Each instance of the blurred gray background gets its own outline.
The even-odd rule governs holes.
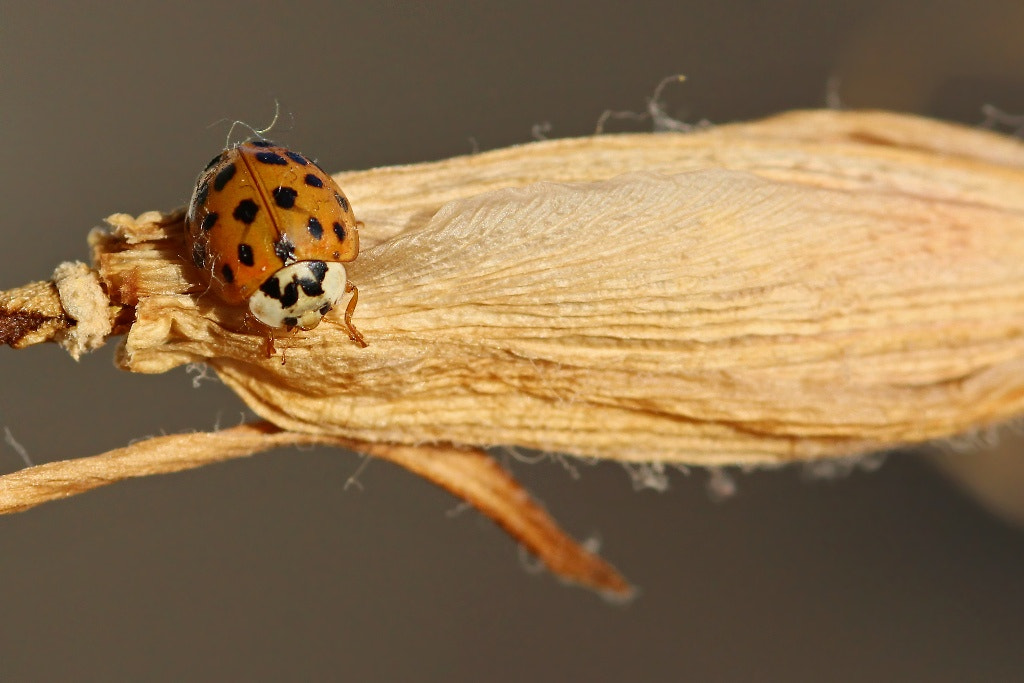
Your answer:
[[[358,477],[361,487],[342,489],[360,463],[354,454],[323,450],[286,450],[186,473],[131,482],[0,519],[0,681],[151,681],[278,680],[429,681],[1011,681],[1024,669],[1024,533],[986,514],[914,454],[892,454],[878,471],[810,482],[799,468],[735,476],[736,494],[722,503],[709,496],[707,473],[672,474],[669,492],[636,491],[619,465],[579,466],[577,477],[557,463],[511,464],[516,473],[574,535],[601,538],[603,551],[643,592],[624,608],[530,571],[507,536],[447,495],[391,465],[374,462]],[[174,208],[187,202],[195,174],[224,144],[227,118],[266,124],[278,100],[283,114],[272,138],[317,157],[331,171],[434,159],[528,141],[533,125],[549,122],[551,137],[589,134],[603,109],[642,109],[655,84],[666,75],[685,72],[690,80],[665,92],[668,112],[688,120],[732,121],[824,104],[830,78],[846,106],[896,108],[978,124],[984,103],[1024,113],[1024,8],[1018,0],[939,2],[820,0],[693,2],[523,2],[85,3],[0,2],[0,145],[3,150],[0,289],[47,277],[60,260],[87,258],[86,233],[110,213]],[[77,363],[53,346],[0,351],[0,421],[38,462],[92,455],[149,435],[231,425],[241,419],[241,402],[215,381],[195,389],[184,369],[161,376],[132,376],[112,368],[113,344]],[[16,451],[0,443],[0,472],[21,467]],[[642,124],[618,122],[613,130],[642,129]]]

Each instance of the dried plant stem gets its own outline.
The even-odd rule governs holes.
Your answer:
[[[542,560],[556,575],[618,598],[629,597],[632,588],[615,569],[570,539],[506,471],[480,449],[460,449],[448,446],[397,446],[359,442],[347,439],[283,431],[264,421],[209,433],[193,433],[155,437],[93,457],[54,462],[28,468],[0,477],[0,514],[18,512],[40,504],[132,478],[175,472],[246,456],[277,447],[301,445],[328,445],[349,449],[394,462],[439,485],[468,502],[496,522]]]
[[[73,322],[64,312],[55,283],[47,281],[31,283],[22,287],[0,292],[0,344],[6,344],[15,348],[24,348],[34,344],[53,340],[59,331],[68,329],[73,326]]]

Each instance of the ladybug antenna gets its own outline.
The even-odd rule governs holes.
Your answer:
[[[270,123],[264,128],[257,130],[247,123],[240,120],[233,121],[227,133],[225,144],[225,150],[231,147],[231,140],[235,127],[240,125],[246,128],[252,133],[255,138],[261,138],[275,126],[280,116],[280,104],[276,97],[274,100],[275,109],[275,113]]]

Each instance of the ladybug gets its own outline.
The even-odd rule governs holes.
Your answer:
[[[246,303],[253,318],[272,329],[313,329],[347,292],[353,292],[343,319],[352,340],[365,348],[366,343],[350,321],[359,293],[347,279],[344,263],[356,259],[359,247],[357,220],[345,195],[329,174],[309,158],[264,139],[255,139],[233,146],[214,157],[198,177],[185,219],[187,249],[192,262],[204,275],[205,283],[229,305]]]

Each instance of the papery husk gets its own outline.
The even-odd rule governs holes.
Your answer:
[[[184,363],[205,362],[260,416],[289,431],[401,444],[451,443],[481,446],[504,444],[606,459],[703,465],[764,464],[855,454],[943,437],[1013,417],[1024,407],[1024,145],[991,133],[889,113],[808,112],[688,134],[615,135],[537,143],[442,162],[337,175],[361,220],[364,251],[348,270],[361,295],[354,319],[370,347],[355,347],[334,312],[317,329],[275,339],[277,354],[267,357],[265,338],[245,322],[243,313],[204,294],[182,246],[181,214],[115,217],[116,231],[93,235],[96,265],[109,293],[135,313],[118,362],[132,372],[163,372]]]

